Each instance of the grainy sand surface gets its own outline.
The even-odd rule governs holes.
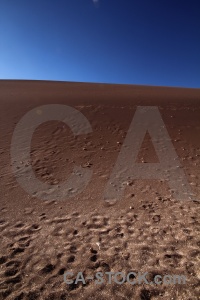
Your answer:
[[[199,299],[200,291],[200,222],[199,218],[200,178],[200,90],[122,85],[26,81],[0,81],[0,183],[0,232],[1,236],[0,257],[0,299],[91,299],[146,299],[178,299],[190,300]],[[124,196],[113,205],[107,204],[103,199],[103,192],[117,159],[120,150],[137,107],[150,105],[158,107],[189,184],[196,195],[194,199],[189,201],[180,201],[174,198],[167,182],[160,180],[131,180],[127,182]],[[92,179],[86,188],[77,196],[62,200],[53,199],[49,200],[38,199],[38,195],[31,196],[19,185],[11,169],[10,151],[12,135],[16,125],[25,113],[39,106],[49,104],[64,104],[76,108],[89,120],[93,131],[88,134],[74,137],[70,129],[63,122],[53,121],[44,123],[35,130],[32,140],[30,162],[21,161],[20,174],[26,173],[26,168],[31,165],[38,179],[52,185],[52,189],[67,179],[76,164],[93,171]],[[74,281],[78,272],[83,272],[85,277],[92,276],[97,272],[149,272],[147,277],[151,282],[156,275],[179,274],[186,276],[186,284],[177,285],[132,285],[126,282],[120,285],[115,283],[110,284],[106,281],[100,285],[96,285],[94,280],[86,280],[86,284],[79,283],[65,284],[63,275],[66,270],[74,273]],[[144,163],[159,162],[149,135],[147,134],[138,155],[137,162]]]

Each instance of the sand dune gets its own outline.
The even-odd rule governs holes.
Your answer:
[[[199,165],[200,149],[200,89],[190,89],[121,85],[28,81],[11,81],[1,80],[0,85],[1,124],[0,131],[1,140],[0,153],[1,170],[0,211],[1,246],[0,251],[0,299],[147,299],[199,299],[200,289],[200,246],[199,229],[200,169]],[[167,182],[162,179],[130,180],[125,183],[124,197],[110,204],[103,200],[103,194],[127,134],[131,122],[138,106],[157,106],[161,115],[188,182],[195,196],[189,201],[180,201],[175,198]],[[21,187],[13,173],[10,152],[13,133],[16,126],[22,117],[33,108],[37,111],[39,106],[52,104],[68,105],[81,112],[91,124],[92,132],[86,134],[75,136],[67,125],[60,121],[49,121],[40,125],[34,132],[31,144],[30,161],[22,160],[19,165],[19,176],[26,174],[31,166],[37,178],[52,187],[46,193],[49,200],[40,200],[41,193],[29,194]],[[178,274],[186,276],[187,280],[185,285],[151,285],[143,284],[131,285],[126,281],[121,285],[114,282],[97,285],[94,280],[86,279],[86,284],[75,284],[75,275],[80,271],[86,276],[93,276],[97,272],[148,272],[148,280],[153,282],[155,275]],[[69,178],[74,166],[80,166],[85,170],[92,170],[91,180],[81,193],[73,197],[60,200],[52,196],[56,188]],[[142,164],[159,162],[149,134],[146,135],[136,161]],[[67,271],[73,272],[72,284],[65,284],[63,275]]]

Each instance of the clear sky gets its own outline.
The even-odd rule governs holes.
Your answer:
[[[0,0],[0,79],[28,79],[74,81],[156,85],[193,87],[200,87],[200,0],[182,1],[176,0],[60,0]]]

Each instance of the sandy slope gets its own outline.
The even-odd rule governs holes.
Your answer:
[[[200,249],[199,227],[200,169],[199,165],[200,149],[200,90],[135,86],[75,83],[27,81],[0,81],[0,134],[1,140],[0,151],[1,177],[0,200],[0,222],[1,236],[0,259],[0,299],[154,299],[199,299],[200,289]],[[108,205],[103,199],[103,192],[117,158],[137,106],[149,106],[158,107],[188,180],[196,196],[192,201],[177,201],[173,196],[167,183],[162,180],[134,180],[127,183],[124,197],[113,205]],[[76,138],[64,123],[56,121],[48,122],[38,127],[32,138],[31,157],[31,164],[38,179],[51,184],[53,188],[67,179],[75,164],[93,171],[92,179],[82,193],[77,196],[62,201],[55,199],[45,201],[29,195],[21,188],[11,170],[10,149],[12,135],[15,127],[24,114],[34,108],[47,104],[63,104],[71,106],[82,112],[90,122],[93,132]],[[156,275],[179,274],[187,276],[186,285],[132,285],[127,282],[121,285],[115,283],[109,284],[95,285],[94,280],[86,280],[86,285],[65,284],[63,276],[65,271],[84,272],[85,276],[92,275],[99,271],[148,272],[148,278],[151,282]],[[157,163],[157,155],[147,134],[136,161],[143,163]],[[21,161],[20,173],[26,172],[26,161]]]

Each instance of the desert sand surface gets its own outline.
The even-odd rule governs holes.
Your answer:
[[[200,299],[200,222],[199,218],[200,180],[200,89],[189,89],[142,86],[36,81],[0,80],[0,184],[0,299],[50,299],[83,299],[87,300],[104,299],[139,299],[143,300],[154,299],[178,299],[191,300]],[[181,164],[195,197],[185,202],[175,199],[167,181],[151,179],[127,181],[123,197],[110,205],[103,198],[103,192],[108,181],[136,110],[137,106],[157,106],[161,115]],[[61,200],[55,199],[42,200],[37,193],[30,195],[21,187],[13,173],[10,152],[13,133],[17,124],[26,113],[42,105],[52,104],[68,105],[80,111],[89,121],[93,132],[75,137],[69,127],[61,121],[51,121],[41,124],[34,132],[31,144],[31,161],[20,161],[20,174],[26,174],[27,167],[31,165],[36,177],[43,182],[49,183],[53,189],[68,178],[75,165],[94,171],[92,177],[86,188],[78,195]],[[86,284],[81,283],[75,284],[76,274],[82,271],[85,277],[92,276],[97,272],[148,272],[147,278],[151,282],[156,275],[177,274],[187,276],[186,284],[157,285],[137,284],[133,285],[126,281],[122,284],[104,282],[97,285],[94,280],[86,279]],[[136,161],[141,164],[158,162],[158,157],[147,132]],[[71,285],[64,282],[64,274],[67,270],[73,272]]]

